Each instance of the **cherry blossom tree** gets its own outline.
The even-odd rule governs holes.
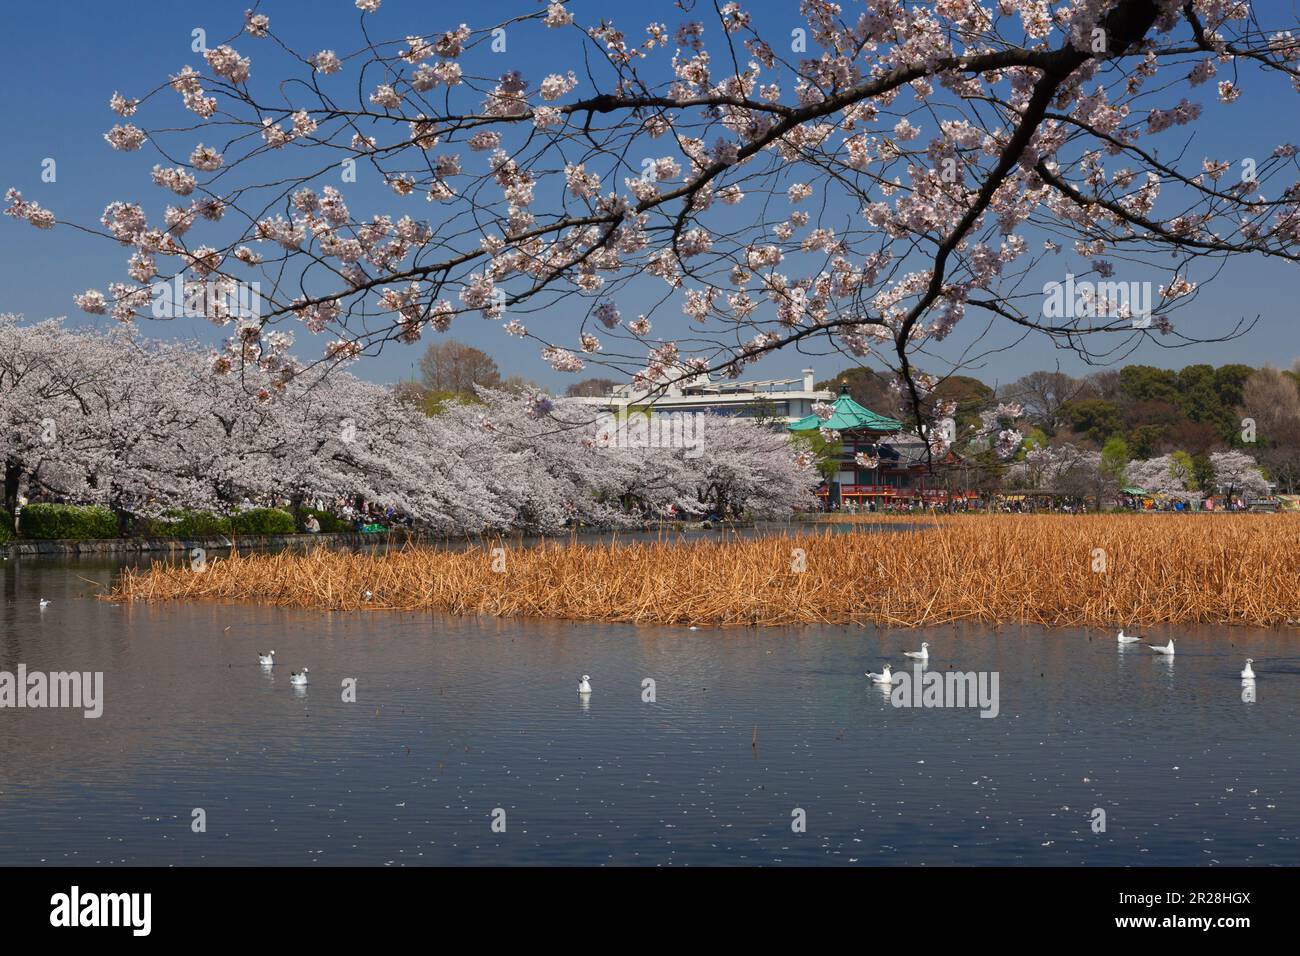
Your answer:
[[[814,507],[815,471],[807,461],[801,461],[791,440],[781,431],[750,420],[719,415],[692,414],[688,423],[656,412],[611,423],[612,415],[592,423],[590,407],[561,399],[480,389],[483,405],[462,405],[438,417],[460,432],[464,446],[459,453],[475,470],[490,475],[491,490],[512,509],[509,526],[550,533],[572,523],[601,527],[630,526],[675,507],[679,514],[697,517],[731,510],[769,517],[787,516],[795,507]]]
[[[1168,454],[1154,458],[1131,462],[1126,469],[1127,481],[1149,493],[1183,501],[1201,500],[1202,495],[1192,487],[1192,476],[1185,464],[1176,455]]]
[[[95,231],[124,247],[127,278],[77,296],[81,308],[127,321],[151,315],[151,283],[174,279],[228,289],[260,281],[266,308],[240,316],[224,296],[204,296],[203,317],[232,329],[223,362],[255,362],[284,382],[302,370],[287,358],[294,328],[328,339],[321,362],[348,360],[479,315],[535,345],[563,373],[598,364],[652,387],[709,370],[727,376],[779,349],[836,351],[897,370],[921,428],[931,387],[916,369],[970,312],[1088,354],[1111,354],[1144,337],[1172,347],[1191,341],[1175,326],[1176,313],[1230,256],[1255,255],[1295,262],[1300,234],[1296,147],[1281,141],[1264,156],[1209,155],[1188,145],[1187,130],[1227,114],[1254,85],[1300,85],[1300,45],[1291,8],[1232,0],[941,0],[933,3],[869,0],[861,5],[801,0],[798,17],[764,27],[739,2],[662,5],[681,24],[585,22],[559,1],[495,23],[391,23],[379,0],[358,0],[360,31],[325,50],[296,50],[294,25],[250,10],[241,30],[149,90],[113,93],[108,148],[149,152],[139,176],[168,198],[112,197]],[[1076,285],[1059,316],[1026,278],[1043,262]],[[392,189],[392,211],[363,215],[348,205],[363,175]],[[10,189],[7,213],[44,231],[62,224],[58,215]],[[527,75],[509,65],[509,50],[526,44],[551,51],[553,67]],[[1119,294],[1124,283],[1151,283],[1150,301],[1137,310]],[[1245,316],[1215,338],[1248,328]]]
[[[24,327],[15,316],[0,316],[0,451],[6,463],[6,490],[11,506],[21,488],[72,502],[107,504],[126,526],[131,516],[162,517],[177,509],[206,509],[229,515],[256,503],[287,499],[295,509],[309,502],[359,499],[410,517],[426,528],[444,534],[513,529],[550,534],[575,524],[608,529],[632,526],[672,505],[689,515],[732,506],[775,516],[809,503],[815,478],[783,433],[754,422],[701,415],[689,443],[628,447],[602,441],[585,405],[543,395],[481,389],[478,404],[456,404],[432,417],[402,401],[392,389],[359,380],[345,371],[316,368],[285,378],[255,362],[236,367],[193,346],[150,341],[126,329],[74,329],[57,320]]]
[[[12,506],[22,483],[39,492],[74,501],[107,504],[122,513],[144,514],[177,503],[199,506],[211,505],[210,477],[214,472],[214,431],[192,385],[213,382],[203,359],[191,351],[141,341],[123,328],[109,334],[65,327],[59,320],[22,327],[12,315],[0,319],[0,413],[5,421],[6,499]]]
[[[1052,489],[1074,494],[1085,494],[1095,490],[1100,480],[1101,454],[1067,443],[1056,445],[1036,447],[1029,450],[1022,459],[1008,467],[1008,480],[1015,487],[1034,489]]]
[[[555,533],[571,523],[620,528],[633,520],[619,509],[616,498],[617,480],[597,453],[583,421],[541,394],[522,396],[505,391],[479,388],[480,404],[457,404],[436,417],[449,451],[484,481],[486,492],[504,512],[498,526],[516,528],[535,533]]]
[[[1209,458],[1215,477],[1215,483],[1218,489],[1229,498],[1240,497],[1263,497],[1270,493],[1270,485],[1253,457],[1238,451],[1212,452]]]
[[[725,518],[730,513],[749,512],[770,517],[787,517],[794,508],[813,509],[819,507],[813,491],[818,481],[817,472],[811,461],[796,454],[787,435],[747,419],[720,415],[705,417],[701,436],[702,454],[694,462],[696,497],[702,509]]]
[[[0,419],[4,420],[5,506],[14,507],[22,481],[59,495],[85,501],[107,502],[115,497],[115,475],[130,447],[159,434],[164,422],[151,420],[158,407],[144,408],[151,390],[164,385],[147,353],[136,349],[124,329],[106,335],[68,329],[56,320],[25,328],[18,324],[18,316],[0,316]]]

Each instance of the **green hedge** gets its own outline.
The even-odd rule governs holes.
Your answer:
[[[169,524],[169,533],[177,537],[190,538],[207,537],[229,535],[231,526],[230,519],[210,512],[202,511],[186,511],[178,513],[177,520]]]
[[[159,518],[138,518],[135,525],[135,533],[145,537],[161,537],[196,538],[228,535],[230,531],[230,519],[205,511],[180,510],[165,511]]]
[[[30,539],[79,539],[114,538],[118,536],[118,524],[116,516],[110,509],[100,506],[83,506],[37,503],[24,506],[20,516],[20,529],[22,537]]]
[[[321,533],[335,533],[351,531],[351,527],[342,519],[328,511],[305,508],[299,511],[297,525],[298,531],[305,531],[305,524],[309,516],[314,515],[318,521]]]
[[[300,531],[308,513],[315,513],[324,533],[348,530],[341,520],[329,512],[303,512],[298,523],[291,513],[282,509],[261,508],[226,517],[206,511],[179,510],[166,512],[159,518],[136,518],[133,533],[140,536],[191,539],[232,535],[288,535]],[[80,506],[49,504],[33,504],[23,508],[21,516],[21,536],[28,539],[72,539],[113,538],[119,535],[117,519],[111,510],[100,506]],[[7,541],[13,526],[12,516],[0,508],[0,543]]]
[[[292,534],[297,530],[292,516],[289,512],[278,509],[254,509],[227,517],[204,511],[184,511],[167,513],[163,519],[150,523],[148,532],[160,536],[187,538],[226,536],[231,534],[252,535],[269,535]]]
[[[285,510],[269,509],[255,509],[234,515],[231,520],[234,533],[249,535],[277,535],[292,534],[296,532],[295,522],[292,514]]]

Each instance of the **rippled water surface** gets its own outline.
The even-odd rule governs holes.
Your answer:
[[[224,605],[116,606],[93,597],[114,573],[109,561],[8,561],[1,564],[0,671],[103,671],[105,711],[97,721],[68,710],[0,709],[0,862],[7,864],[891,864],[1300,864],[1300,734],[1300,632],[1214,629],[1149,631],[1152,640],[1177,639],[1172,662],[1098,632],[1017,628],[691,630],[389,613],[325,613]],[[898,708],[863,676],[927,640],[931,671],[997,672],[1000,713],[986,720],[973,708]],[[1244,701],[1239,672],[1247,656],[1256,659],[1255,700]],[[311,686],[291,688],[289,671],[309,666]],[[273,674],[257,666],[257,651],[278,650]],[[195,807],[206,811],[207,832],[191,832]],[[346,678],[356,679],[356,703],[341,700]],[[594,687],[587,701],[575,689],[584,672]],[[806,815],[806,833],[791,829],[796,809]],[[1094,832],[1095,808],[1105,810],[1105,831]],[[654,680],[655,702],[643,701],[645,679]]]

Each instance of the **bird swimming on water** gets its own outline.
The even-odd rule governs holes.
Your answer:
[[[1248,658],[1245,663],[1245,668],[1241,671],[1241,675],[1242,680],[1255,680],[1255,674],[1252,667],[1253,659]]]
[[[1174,643],[1173,639],[1171,638],[1166,646],[1154,645],[1149,645],[1154,652],[1169,656],[1173,656],[1175,652]]]
[[[259,664],[269,667],[275,664],[274,657],[276,652],[272,649],[266,654],[259,654]]]
[[[893,680],[890,665],[884,665],[883,672],[879,674],[871,672],[866,672],[866,674],[875,684],[892,684]]]
[[[1126,635],[1121,627],[1117,637],[1117,642],[1120,644],[1125,644],[1138,642],[1142,639],[1137,636]]]
[[[592,691],[589,675],[582,675],[578,689],[578,694],[590,694]]]
[[[290,682],[291,684],[299,686],[304,686],[308,684],[307,674],[309,669],[304,667],[302,671],[291,673]]]
[[[928,642],[922,642],[921,649],[920,651],[912,651],[904,652],[904,656],[915,659],[924,660],[928,660]]]

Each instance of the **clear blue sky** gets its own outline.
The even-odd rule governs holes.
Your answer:
[[[13,4],[5,11],[6,53],[0,72],[5,94],[6,144],[0,152],[0,189],[13,185],[64,219],[94,223],[110,199],[143,199],[160,205],[162,192],[148,182],[148,171],[157,159],[149,150],[128,154],[111,151],[101,137],[117,118],[106,107],[114,90],[138,97],[187,63],[199,66],[199,55],[190,52],[191,30],[203,26],[213,44],[239,31],[248,0],[202,2],[120,1]],[[1180,328],[1193,335],[1210,335],[1241,316],[1263,315],[1254,332],[1234,342],[1169,351],[1146,345],[1127,360],[1176,367],[1202,361],[1288,364],[1300,351],[1294,316],[1300,295],[1297,270],[1274,261],[1242,260],[1227,267],[1178,318]],[[81,316],[70,301],[73,293],[124,279],[123,248],[64,228],[48,234],[7,218],[0,223],[0,310],[22,313],[30,320],[65,314],[79,322],[109,322],[108,318]],[[1207,108],[1207,121],[1165,135],[1160,147],[1235,160],[1242,156],[1266,156],[1282,138],[1300,139],[1293,122],[1299,100],[1279,87],[1261,90],[1251,85],[1256,73],[1245,69],[1245,96],[1231,108]],[[359,15],[351,0],[271,0],[260,7],[297,50],[353,49]],[[529,0],[486,0],[473,4],[384,0],[373,36],[385,38],[452,28],[463,20],[478,28],[535,8]],[[502,369],[559,389],[576,378],[553,372],[537,355],[536,345],[508,338],[495,324],[461,318],[451,335],[493,353]],[[1054,367],[1059,358],[1065,371],[1083,370],[1070,353],[1054,351],[1044,338],[1031,338],[969,371],[990,382],[1005,382],[1033,369]],[[580,0],[569,5],[581,23],[595,23],[603,13],[638,38],[645,22],[658,19],[674,29],[685,16],[665,0],[634,4]],[[361,362],[353,371],[380,382],[408,376],[423,346],[388,345],[381,356]],[[810,363],[825,377],[844,364],[838,356],[812,360],[791,352],[752,366],[746,377],[792,375]],[[573,66],[534,44],[517,44],[504,59],[531,78]],[[799,24],[797,0],[763,0],[745,6],[782,35]],[[148,334],[213,341],[220,336],[191,319],[172,323],[144,323]],[[974,311],[941,350],[953,357],[982,320]],[[237,47],[253,57],[255,81],[266,40],[241,39]],[[57,160],[57,183],[41,182],[41,163],[46,157]],[[1213,96],[1211,83],[1189,94],[1204,101]],[[1008,345],[1015,337],[1003,335],[989,342]],[[300,336],[304,354],[314,349]]]

